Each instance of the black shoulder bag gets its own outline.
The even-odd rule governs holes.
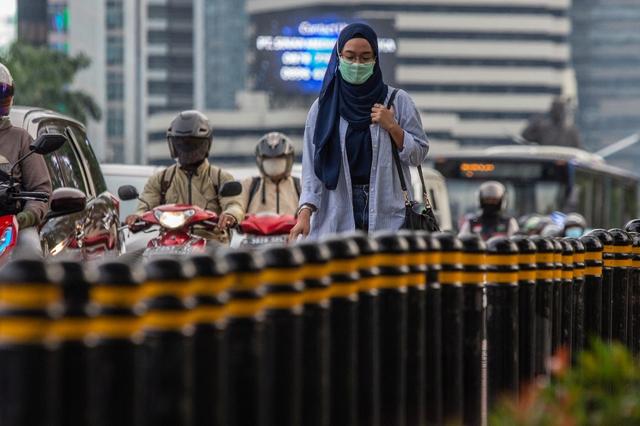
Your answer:
[[[405,219],[402,228],[413,230],[425,230],[431,232],[436,232],[440,231],[438,223],[430,203],[428,196],[421,166],[419,164],[417,167],[422,187],[423,195],[423,204],[410,199],[397,147],[391,137],[392,153],[400,181],[405,203]],[[392,107],[397,93],[397,88],[391,94],[387,107],[389,109]]]

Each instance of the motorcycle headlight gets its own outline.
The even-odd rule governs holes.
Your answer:
[[[190,217],[194,215],[195,211],[193,210],[187,210],[183,211],[156,211],[155,214],[156,218],[162,226],[168,229],[175,229],[180,228],[185,225],[185,224]]]
[[[11,227],[7,227],[4,231],[0,237],[0,255],[4,254],[4,253],[7,249],[11,243],[13,236],[13,228]]]

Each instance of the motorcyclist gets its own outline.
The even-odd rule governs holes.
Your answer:
[[[467,218],[461,227],[460,234],[465,234],[472,233],[479,234],[485,240],[495,236],[513,236],[519,229],[516,219],[512,217],[508,217],[503,214],[506,202],[506,188],[500,182],[494,181],[486,181],[479,187],[478,196],[481,211],[478,213]]]
[[[261,175],[245,179],[242,183],[243,187],[242,197],[244,209],[247,214],[265,213],[269,212],[281,215],[295,215],[298,205],[301,188],[299,179],[291,176],[291,172],[294,159],[294,151],[293,144],[287,136],[279,132],[271,132],[261,137],[255,149],[256,162]]]
[[[15,89],[14,81],[7,67],[0,63],[0,164],[0,169],[8,174],[12,165],[25,155],[30,152],[30,146],[33,140],[26,130],[12,125],[9,115],[12,106]],[[31,200],[26,202],[16,216],[19,229],[17,245],[13,253],[13,257],[42,257],[43,254],[37,227],[43,219],[48,209],[48,203]],[[52,186],[48,170],[43,157],[39,155],[32,155],[19,164],[14,171],[14,175],[21,183],[23,190],[42,192],[51,194]]]
[[[209,163],[208,158],[212,142],[212,130],[206,116],[196,110],[182,111],[172,122],[167,132],[167,140],[172,158],[176,159],[176,164],[158,172],[149,178],[140,197],[136,213],[127,217],[125,221],[131,227],[143,213],[163,204],[185,204],[194,205],[219,214],[217,238],[226,242],[226,230],[243,219],[244,213],[240,196],[222,198],[217,194],[224,183],[234,180],[232,175],[218,167]]]
[[[578,213],[568,213],[565,218],[563,230],[563,235],[566,237],[578,238],[582,236],[585,232],[587,228],[587,223],[585,217]]]

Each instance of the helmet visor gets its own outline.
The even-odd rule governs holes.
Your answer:
[[[0,116],[5,116],[9,114],[11,106],[14,93],[14,86],[4,83],[0,83]]]
[[[181,165],[186,166],[198,163],[208,157],[210,143],[209,139],[204,138],[182,137],[170,137],[169,141],[173,147],[175,155]]]

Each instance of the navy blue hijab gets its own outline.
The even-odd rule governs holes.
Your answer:
[[[371,146],[371,135],[369,127],[371,123],[371,109],[375,103],[383,103],[386,98],[388,87],[384,82],[379,64],[379,57],[377,35],[371,27],[362,23],[349,24],[343,29],[333,50],[320,93],[317,118],[313,138],[314,148],[314,170],[316,175],[324,184],[327,189],[336,190],[342,160],[341,156],[340,137],[339,127],[340,117],[344,118],[349,124],[346,136],[346,143],[355,147],[362,147]],[[367,40],[373,49],[376,59],[373,75],[363,84],[359,85],[350,84],[343,80],[338,70],[339,60],[338,55],[348,41],[355,38],[362,38]]]

